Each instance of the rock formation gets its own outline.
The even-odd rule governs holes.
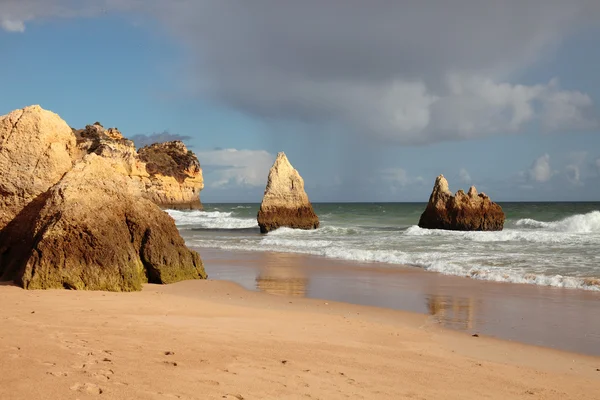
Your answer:
[[[138,184],[140,194],[164,208],[187,209],[202,209],[199,195],[204,186],[202,172],[199,161],[193,152],[189,151],[181,141],[154,144],[143,148],[137,151],[133,142],[125,138],[116,128],[104,129],[98,122],[81,130],[73,130],[77,137],[78,147],[80,154],[95,153],[110,160],[115,168]]]
[[[304,189],[304,182],[300,175],[292,166],[284,153],[280,152],[269,172],[268,180],[261,206],[258,215],[258,223],[262,233],[266,233],[280,227],[286,227],[302,229],[316,229],[319,225],[319,221]]]
[[[153,144],[142,148],[138,151],[139,159],[146,163],[146,170],[149,174],[150,185],[146,186],[149,199],[164,207],[178,209],[202,209],[199,195],[204,186],[202,172],[199,162],[195,154],[187,149],[183,142],[179,141]]]
[[[460,189],[454,196],[449,189],[448,181],[441,175],[436,178],[435,184],[426,209],[421,216],[419,222],[419,228],[470,231],[495,231],[502,230],[505,218],[502,208],[497,204],[491,201],[489,197],[483,193],[478,194],[476,189],[473,185],[466,194]]]
[[[32,106],[13,111],[7,115],[0,117],[0,171],[2,171],[0,181],[0,230],[10,221],[30,202],[60,180],[65,173],[70,170],[76,155],[76,141],[68,125],[57,115],[38,106]]]
[[[130,178],[137,183],[141,195],[164,208],[187,209],[203,209],[200,200],[200,192],[204,187],[204,181],[202,177],[202,170],[195,154],[187,149],[183,143],[178,141],[159,143],[144,147],[137,151],[133,142],[127,139],[115,128],[105,129],[97,122],[93,125],[89,125],[82,129],[73,131],[77,137],[77,146],[81,154],[95,153],[110,160],[114,168]]]
[[[156,205],[150,201],[139,197],[138,189],[131,180],[113,168],[109,161],[95,154],[90,154],[77,163],[57,184],[31,202],[0,233],[0,278],[11,279],[29,289],[69,288],[74,289],[123,291],[140,290],[143,282],[158,283],[169,283],[186,279],[198,279],[206,277],[199,255],[187,249],[172,219]]]
[[[0,280],[14,280],[26,288],[63,288],[138,291],[144,282],[167,283],[185,279],[197,279],[206,277],[199,255],[187,249],[172,219],[153,202],[160,203],[157,193],[169,200],[169,189],[174,193],[171,197],[180,202],[182,190],[158,185],[160,166],[148,173],[146,163],[140,160],[132,141],[128,140],[115,128],[105,129],[98,123],[81,130],[73,130],[57,115],[38,106],[31,106],[0,117],[0,275]],[[188,156],[181,173],[193,175],[194,193],[184,201],[198,201],[198,182],[203,180],[196,158],[196,169],[190,166],[188,150],[182,144],[176,146]],[[165,180],[177,179],[170,176]]]

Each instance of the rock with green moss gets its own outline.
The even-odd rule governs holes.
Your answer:
[[[171,217],[152,202],[139,196],[137,188],[130,180],[114,169],[106,159],[91,153],[78,163],[56,184],[25,207],[0,233],[0,278],[13,280],[27,289],[40,289],[63,288],[91,290],[127,291],[140,290],[143,283],[170,283],[182,280],[207,278],[199,254],[187,248]]]

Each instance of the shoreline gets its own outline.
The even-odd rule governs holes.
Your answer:
[[[247,289],[275,294],[320,299],[406,311],[425,315],[443,327],[470,334],[482,334],[506,340],[583,354],[600,356],[600,322],[595,316],[600,314],[600,292],[586,290],[478,280],[426,271],[416,267],[390,268],[385,264],[352,262],[302,254],[240,251],[195,247],[201,253],[210,279],[232,281]]]
[[[146,285],[141,292],[125,293],[57,290],[27,291],[14,286],[0,286],[0,303],[11,306],[0,308],[0,368],[0,395],[1,399],[95,398],[99,395],[113,399],[290,399],[397,398],[494,399],[593,399],[600,390],[600,358],[515,343],[483,336],[473,337],[442,328],[423,315],[389,309],[286,296],[274,296],[246,290],[232,282],[209,281],[185,281],[169,285]]]

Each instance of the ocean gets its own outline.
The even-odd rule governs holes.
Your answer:
[[[336,259],[358,261],[364,265],[373,262],[383,263],[390,268],[401,268],[410,266],[444,274],[469,277],[475,279],[581,289],[600,291],[600,203],[500,203],[507,217],[503,232],[463,232],[421,229],[417,225],[420,215],[425,208],[426,203],[312,203],[321,223],[319,230],[307,231],[282,228],[265,235],[260,234],[256,220],[259,204],[205,204],[204,211],[181,211],[169,210],[187,244],[192,247],[265,252],[283,252],[308,254]]]

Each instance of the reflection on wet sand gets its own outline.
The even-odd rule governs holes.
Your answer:
[[[474,327],[474,319],[476,303],[473,297],[457,297],[437,295],[431,295],[426,298],[427,307],[430,315],[434,317],[436,321],[447,327],[460,330],[472,330]]]
[[[276,295],[299,296],[430,314],[432,319],[445,327],[474,333],[600,356],[600,321],[597,317],[600,312],[600,292],[540,287],[541,286],[485,282],[427,272],[414,268],[391,268],[385,265],[355,263],[296,254],[251,252],[232,252],[210,249],[200,249],[210,278],[234,281],[251,290],[258,290]]]
[[[280,264],[276,258],[271,257],[268,262],[261,268],[256,278],[256,288],[261,291],[271,294],[301,297],[305,297],[309,280],[302,271],[302,270],[291,265],[285,260]]]

